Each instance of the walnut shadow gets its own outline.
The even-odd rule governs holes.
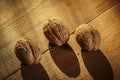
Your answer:
[[[70,44],[65,43],[67,44],[62,45],[64,46],[58,47],[54,46],[50,44],[49,45],[50,48],[53,48],[49,50],[51,51],[50,52],[51,56],[53,59],[58,68],[64,73],[68,76],[71,77],[77,77],[80,73],[80,68],[78,60],[74,52],[70,46],[68,45]]]
[[[109,62],[105,56],[99,48],[97,51],[81,51],[83,60],[86,67],[88,71],[93,78],[95,80],[114,80],[113,75],[113,71],[111,66]]]
[[[24,66],[21,70],[21,72],[23,80],[50,80],[49,76],[48,75],[45,70],[41,64],[36,64],[34,65],[28,66]]]

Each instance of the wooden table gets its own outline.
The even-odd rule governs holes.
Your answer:
[[[48,79],[55,80],[109,80],[114,80],[120,80],[120,1],[118,0],[28,0],[0,0],[0,80],[50,80]],[[16,57],[14,51],[14,47],[16,43],[17,40],[21,39],[25,38],[23,37],[27,37],[30,38],[36,42],[44,54],[43,53],[42,59],[38,65],[28,66],[24,66],[22,67],[20,62]],[[43,29],[44,25],[48,19],[57,19],[61,20],[68,25],[71,34],[69,39],[68,44],[65,45],[59,48],[55,48],[49,49],[50,45],[49,46],[49,42],[45,37],[43,33]],[[100,49],[95,52],[87,52],[81,51],[80,47],[77,43],[75,38],[76,38],[75,34],[73,33],[78,26],[85,23],[91,25],[99,30],[102,38]]]

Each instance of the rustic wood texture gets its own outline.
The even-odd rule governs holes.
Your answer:
[[[118,3],[118,4],[104,13],[89,23],[90,25],[94,26],[100,31],[102,38],[102,44],[100,48],[104,53],[104,54],[107,58],[109,61],[111,65],[113,70],[114,78],[116,80],[120,80],[120,23],[119,25],[120,21],[120,3]]]
[[[28,80],[36,78],[37,79],[42,79],[46,77],[46,79],[50,78],[52,80],[90,80],[95,79],[97,75],[95,75],[91,74],[90,69],[91,68],[97,67],[96,65],[101,62],[96,62],[96,64],[92,67],[88,67],[85,62],[84,55],[81,54],[80,48],[75,39],[75,35],[70,36],[69,44],[71,47],[71,55],[66,54],[66,55],[63,54],[61,59],[65,59],[63,61],[68,61],[68,65],[64,66],[57,66],[61,64],[65,65],[63,63],[59,63],[54,61],[52,54],[51,56],[50,51],[45,52],[41,61],[39,65],[28,67],[29,68],[23,67],[20,69],[20,62],[16,57],[14,52],[14,48],[16,41],[22,38],[27,37],[32,39],[36,42],[43,52],[49,48],[48,40],[45,37],[42,30],[45,22],[49,19],[57,18],[65,22],[68,26],[71,33],[77,28],[77,26],[83,23],[88,23],[93,26],[97,28],[100,32],[102,37],[102,43],[100,49],[102,52],[99,54],[104,54],[100,60],[104,58],[103,62],[105,60],[108,65],[105,67],[110,68],[109,61],[112,67],[115,80],[119,80],[120,78],[120,74],[119,65],[120,67],[119,58],[119,54],[120,48],[119,44],[120,40],[119,37],[120,29],[119,31],[120,25],[120,5],[119,0],[102,0],[98,1],[90,0],[78,0],[70,1],[66,0],[62,1],[54,0],[28,0],[30,1],[24,0],[1,0],[0,3],[0,38],[1,36],[0,43],[0,80],[7,78],[7,80],[24,80],[28,79]],[[76,76],[69,76],[72,74],[71,70],[73,66],[69,64],[74,62],[74,60],[69,60],[72,59],[78,60],[77,65],[72,69],[77,68],[78,70],[77,78]],[[39,78],[40,75],[33,75],[33,73],[36,74],[40,74],[44,76],[45,77]],[[66,60],[64,56],[73,56]],[[99,68],[95,68],[98,69],[93,72],[99,72]],[[59,67],[63,67],[67,70],[65,70]],[[63,53],[68,51],[64,50],[63,49]],[[30,69],[34,69],[31,72],[30,71],[29,73]],[[90,56],[86,56],[87,54],[86,53],[85,58]],[[28,70],[29,74],[25,72]],[[105,65],[101,63],[102,66]],[[99,56],[97,55],[92,55],[95,56]],[[111,72],[111,69],[108,70]],[[9,77],[6,76],[12,75]],[[54,56],[58,56],[57,54]],[[18,70],[17,72],[14,71]],[[15,72],[14,74],[11,73]],[[77,54],[75,55],[72,54]],[[106,56],[107,58],[104,57]],[[102,71],[104,70],[103,68]],[[108,58],[108,62],[107,61]]]

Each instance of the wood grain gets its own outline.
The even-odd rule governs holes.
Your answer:
[[[102,38],[102,43],[101,47],[100,47],[104,54],[106,56],[110,63],[112,67],[114,75],[114,80],[119,80],[120,78],[120,61],[119,63],[120,59],[120,23],[119,25],[120,21],[120,3],[117,4],[117,5],[110,9],[106,12],[95,19],[89,23],[91,25],[95,27],[100,31]]]
[[[110,64],[112,67],[114,76],[114,80],[118,80],[120,79],[119,75],[120,75],[119,71],[120,67],[118,66],[120,66],[119,59],[120,54],[119,53],[120,49],[118,49],[111,51],[109,49],[109,53],[108,50],[109,46],[110,48],[109,44],[115,39],[115,40],[117,39],[118,41],[114,41],[117,43],[113,45],[117,46],[115,47],[119,46],[119,32],[120,32],[119,30],[120,26],[119,24],[120,18],[119,14],[120,10],[119,6],[120,4],[119,2],[117,5],[108,10],[104,13],[102,14],[98,17],[89,23],[91,25],[95,27],[100,31],[102,38],[102,44],[100,48],[103,53],[110,63]],[[73,79],[69,77],[67,77],[61,73],[60,72],[58,68],[55,68],[55,64],[51,62],[45,63],[46,61],[45,62],[43,61],[47,59],[44,56],[41,62],[44,66],[49,75],[49,77],[53,80],[65,80],[63,79],[68,80],[89,80],[87,79],[91,80],[93,79],[88,72],[86,68],[84,63],[83,58],[80,52],[80,48],[76,42],[75,39],[75,35],[72,35],[69,41],[70,46],[71,45],[75,52],[79,60],[81,70],[80,74],[77,78],[73,78]],[[20,77],[19,79],[23,79],[22,78],[20,71],[19,69],[19,71],[7,79],[8,80],[17,79],[15,78]],[[92,68],[96,68],[97,69],[96,71],[99,71],[100,70],[99,66],[95,66],[97,65],[93,66]],[[52,64],[49,65],[54,65],[54,67],[48,67],[49,63],[52,63]],[[52,75],[53,72],[49,70],[51,69],[56,71]],[[49,55],[48,53],[50,52],[47,52],[43,55],[46,56],[44,55]],[[104,67],[105,67],[105,65],[101,65]],[[75,43],[72,42],[75,41]],[[98,72],[96,72],[97,75]],[[109,31],[112,30],[111,32]],[[79,52],[79,56],[78,54]],[[108,36],[109,35],[111,36]],[[45,65],[46,64],[48,65]],[[60,75],[57,75],[58,74]]]
[[[45,22],[50,18],[56,18],[61,20],[65,22],[69,27],[71,34],[77,27],[77,26],[83,23],[87,23],[88,22],[97,16],[111,7],[116,4],[119,0],[107,0],[109,1],[103,0],[98,1],[88,0],[80,0],[70,1],[64,0],[66,1],[48,0],[30,0],[29,2],[26,0],[2,0],[4,1],[0,1],[0,7],[4,7],[1,9],[0,8],[1,13],[0,14],[0,38],[1,36],[0,43],[1,41],[0,48],[0,70],[1,76],[0,74],[0,79],[4,79],[5,77],[9,75],[20,67],[20,63],[18,59],[16,57],[14,53],[14,46],[17,40],[26,37],[28,37],[34,40],[39,46],[42,50],[42,51],[46,51],[44,50],[48,49],[48,42],[46,38],[44,37],[42,29]],[[64,79],[70,79],[70,78],[61,72],[56,66],[49,53],[50,52],[46,52],[43,56],[41,63],[45,69],[47,73],[52,80],[57,79],[59,80]],[[92,79],[85,67],[83,62],[82,61],[82,57],[78,56],[79,62],[81,68],[81,72],[80,77],[76,78],[77,79],[88,79],[86,78]],[[13,80],[17,78],[19,80],[23,79],[22,78],[20,71],[19,71],[9,78],[7,78]],[[79,50],[80,47],[76,46],[72,43],[74,41],[70,41],[72,42],[69,42],[71,46],[76,53],[77,54]],[[50,67],[46,67],[49,65],[50,65]],[[112,15],[112,10],[111,9],[111,13]],[[103,25],[107,25],[107,22],[106,24]],[[115,15],[115,14],[113,15],[114,17]],[[110,30],[106,31],[109,32],[109,31]],[[103,28],[102,26],[101,29]]]

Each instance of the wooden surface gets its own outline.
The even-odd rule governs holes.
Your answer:
[[[108,75],[112,80],[112,75],[113,73],[114,80],[120,80],[120,28],[120,1],[118,0],[28,0],[1,0],[0,3],[0,38],[1,36],[0,43],[0,80],[4,79],[9,80],[35,80],[39,79],[45,80],[43,79],[60,80],[91,80],[101,78],[102,80],[104,79],[108,79]],[[67,24],[71,33],[77,28],[80,24],[87,23],[95,27],[100,31],[102,39],[102,42],[100,48],[101,49],[96,52],[97,55],[92,54],[94,53],[88,52],[90,53],[82,52],[81,50],[75,39],[75,35],[73,33],[70,37],[70,39],[68,43],[70,46],[66,47],[51,49],[53,50],[48,50],[49,48],[49,43],[47,39],[45,37],[43,33],[43,27],[45,22],[49,19],[53,19],[53,18],[62,20],[63,22]],[[24,38],[25,37],[27,37],[32,39],[36,42],[43,52],[47,50],[48,51],[43,54],[42,61],[41,59],[40,64],[21,68],[20,62],[16,57],[14,51],[14,47],[17,40]],[[60,52],[59,55],[55,53]]]

